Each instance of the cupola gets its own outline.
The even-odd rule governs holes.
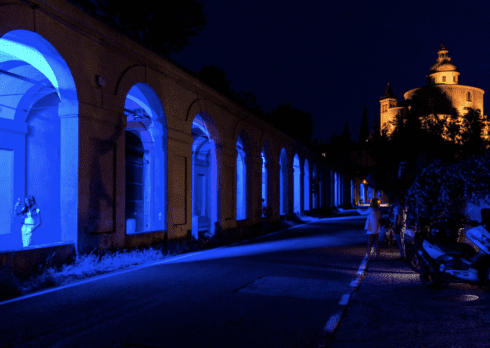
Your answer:
[[[438,57],[435,63],[431,66],[427,80],[428,84],[434,85],[441,84],[459,84],[459,73],[455,64],[451,60],[448,54],[448,50],[442,43],[438,51]]]

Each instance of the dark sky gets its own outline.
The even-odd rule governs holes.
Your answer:
[[[197,72],[205,65],[215,65],[225,70],[234,90],[252,91],[257,97],[257,102],[266,112],[285,102],[312,114],[316,126],[313,137],[329,141],[334,132],[340,135],[347,120],[353,140],[357,141],[364,105],[367,105],[369,127],[379,115],[379,101],[389,81],[399,101],[403,100],[403,94],[410,89],[424,85],[430,66],[435,63],[439,46],[443,41],[460,73],[460,83],[481,88],[490,93],[490,5],[485,1],[396,1],[324,1],[204,0],[204,10],[208,23],[199,35],[180,54],[174,54],[170,57],[188,69]]]

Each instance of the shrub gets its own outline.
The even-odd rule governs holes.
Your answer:
[[[6,269],[0,269],[0,300],[4,300],[18,296],[22,294],[22,289],[20,285],[20,281],[9,271]]]

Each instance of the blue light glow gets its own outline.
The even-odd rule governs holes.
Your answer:
[[[268,184],[267,179],[268,176],[267,171],[266,165],[267,163],[265,155],[264,148],[263,148],[261,153],[262,163],[262,181],[261,185],[262,185],[261,191],[261,195],[263,200],[262,205],[262,209],[264,212],[264,209],[268,206],[267,187]],[[264,213],[263,211],[263,215],[264,217]]]
[[[362,182],[360,185],[360,202],[361,200],[363,204],[364,203],[366,202],[365,190],[365,186]]]
[[[126,197],[125,201],[126,207],[126,233],[167,230],[167,210],[166,206],[167,194],[167,128],[165,115],[163,107],[157,94],[148,84],[138,83],[131,88],[127,95],[124,108],[127,117],[126,136]]]
[[[283,147],[280,153],[280,186],[279,190],[280,196],[279,198],[280,202],[280,214],[283,215],[287,214],[288,210],[288,163],[286,151]]]
[[[236,147],[237,151],[236,179],[236,220],[242,220],[247,218],[246,213],[246,177],[247,171],[245,159],[246,155],[243,149],[243,144],[242,140],[240,136],[238,136]]]
[[[301,174],[300,163],[298,155],[296,154],[293,159],[293,174],[294,180],[293,178],[294,190],[294,208],[293,212],[299,214],[301,211]]]
[[[374,189],[369,187],[367,191],[368,195],[367,197],[367,201],[371,201],[372,199],[373,197],[374,199]]]
[[[214,234],[215,230],[215,224],[218,220],[217,216],[218,212],[217,164],[215,139],[209,129],[211,127],[215,127],[211,118],[206,114],[199,114],[194,117],[192,128],[193,143],[192,170],[192,235],[197,239],[201,235],[207,233]]]
[[[31,240],[28,247],[64,242],[77,242],[78,224],[78,100],[74,81],[68,66],[55,48],[39,34],[25,30],[14,30],[0,38],[0,69],[4,71],[0,76],[0,146],[5,165],[0,166],[0,178],[4,178],[0,207],[0,251],[23,248],[21,233],[22,225],[32,221],[23,213],[14,216],[14,207],[17,200],[24,202],[24,197],[33,195],[39,214],[41,224],[34,229]],[[20,212],[25,205],[22,203],[16,206]]]
[[[313,180],[313,184],[317,183],[316,184],[317,189],[316,192],[312,193],[312,208],[317,210],[318,206],[319,188],[319,184],[316,165],[314,162],[313,167],[313,174],[312,172]]]
[[[304,211],[309,211],[310,209],[310,177],[309,164],[307,159],[305,159],[304,168]]]

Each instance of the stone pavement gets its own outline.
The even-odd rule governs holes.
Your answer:
[[[363,281],[353,294],[334,333],[327,340],[327,346],[332,348],[349,347],[418,347],[422,348],[449,347],[490,347],[490,294],[477,287],[464,284],[448,284],[439,289],[426,289],[420,281],[418,273],[412,271],[404,261],[396,260],[399,256],[397,248],[381,248],[381,260],[368,262],[367,269]]]

